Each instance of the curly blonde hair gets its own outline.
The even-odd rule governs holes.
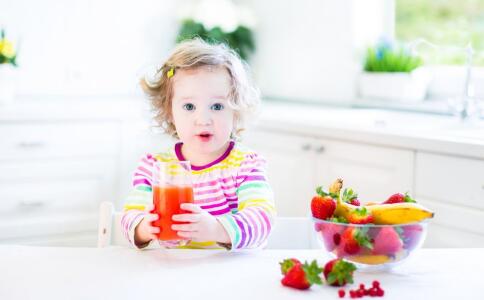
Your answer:
[[[171,113],[173,90],[173,72],[182,69],[194,69],[206,66],[219,67],[223,67],[227,70],[230,77],[230,82],[229,105],[235,111],[234,120],[234,129],[232,133],[232,138],[239,138],[241,133],[244,129],[248,116],[256,111],[260,102],[260,94],[257,88],[253,84],[249,74],[249,69],[247,64],[240,59],[236,52],[229,48],[224,44],[210,44],[198,38],[187,40],[178,44],[162,67],[158,69],[155,76],[150,79],[146,77],[142,79],[140,83],[142,88],[149,98],[155,114],[155,119],[167,134],[177,138],[176,128],[173,122]]]

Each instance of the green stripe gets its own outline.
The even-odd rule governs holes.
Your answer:
[[[232,244],[234,249],[235,248],[236,248],[239,243],[240,239],[240,235],[239,230],[240,230],[236,223],[232,217],[228,215],[221,217],[228,222],[231,226],[235,232],[234,242]]]
[[[250,183],[243,184],[237,189],[237,193],[244,190],[251,188],[269,188],[269,186],[267,182],[252,182]]]
[[[136,190],[139,190],[143,191],[152,192],[152,188],[149,186],[141,186],[143,185],[136,187]]]

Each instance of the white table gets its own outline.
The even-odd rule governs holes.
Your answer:
[[[224,251],[196,250],[165,250],[161,249],[142,251],[119,247],[101,248],[64,248],[13,246],[0,246],[0,299],[198,299],[337,299],[337,288],[326,286],[314,286],[308,291],[300,291],[284,287],[280,283],[281,276],[278,263],[284,258],[317,259],[321,264],[329,259],[318,250],[262,250],[231,253]],[[422,249],[407,261],[388,272],[369,273],[357,272],[355,276],[355,284],[350,287],[355,289],[360,282],[367,286],[375,279],[379,280],[386,293],[384,299],[453,299],[484,299],[483,292],[484,248],[478,249]]]

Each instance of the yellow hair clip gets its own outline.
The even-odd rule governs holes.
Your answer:
[[[172,67],[167,73],[167,77],[170,78],[174,75],[174,68]]]

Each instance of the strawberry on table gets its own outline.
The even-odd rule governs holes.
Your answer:
[[[408,192],[404,194],[400,193],[398,193],[391,195],[388,199],[381,203],[383,204],[387,204],[402,203],[407,202],[416,203],[416,201],[408,195]]]
[[[365,208],[367,207],[361,207],[363,208],[358,208],[353,211],[348,217],[348,222],[352,224],[364,224],[373,223],[374,219],[370,212]]]
[[[374,238],[373,249],[373,253],[376,254],[388,255],[392,255],[396,253],[402,249],[403,243],[399,235],[392,227],[388,226],[389,227],[382,227],[379,231]]]
[[[350,255],[354,255],[358,253],[364,248],[372,250],[373,246],[367,233],[368,229],[364,228],[348,227],[343,233],[341,237],[340,250],[342,250],[343,254]]]
[[[288,258],[290,259],[286,259],[279,263],[281,267],[281,273],[284,275],[294,266],[302,263],[297,259],[295,258]]]
[[[334,259],[325,264],[324,270],[324,276],[328,284],[335,286],[343,286],[347,283],[353,283],[353,273],[356,269],[355,265],[342,259]]]
[[[322,268],[320,268],[314,259],[309,265],[306,261],[304,264],[298,263],[294,264],[291,268],[289,268],[284,276],[280,282],[285,286],[303,290],[309,289],[312,284],[322,284],[320,273],[322,272]],[[286,260],[279,264],[282,266]]]
[[[316,191],[318,195],[313,197],[311,203],[311,210],[313,217],[320,219],[325,220],[332,217],[334,212],[336,208],[336,201],[337,195],[331,193],[327,193],[323,191],[322,187],[317,187]]]

